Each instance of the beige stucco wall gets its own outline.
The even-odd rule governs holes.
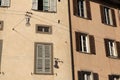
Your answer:
[[[99,74],[99,80],[108,80],[108,74],[120,74],[120,67],[119,69],[120,64],[120,60],[118,59],[113,59],[106,57],[106,55],[104,43],[104,38],[108,38],[113,39],[119,41],[120,41],[120,36],[119,31],[120,33],[120,27],[118,19],[118,11],[116,8],[115,11],[116,19],[117,23],[117,27],[113,27],[106,25],[102,24],[101,21],[100,8],[98,3],[90,2],[91,8],[92,20],[89,20],[83,19],[79,17],[74,16],[73,13],[73,5],[72,1],[74,0],[71,0],[71,6],[72,26],[73,42],[74,61],[75,75],[75,80],[77,80],[78,76],[77,71],[83,70],[95,72]],[[96,55],[83,54],[78,52],[76,52],[76,44],[75,35],[75,31],[83,32],[87,33],[91,35],[94,35],[95,39],[96,51]]]
[[[3,80],[72,80],[71,66],[70,45],[69,37],[68,10],[68,4],[67,0],[62,0],[59,2],[57,2],[57,13],[53,13],[34,11],[32,9],[32,0],[11,0],[11,4],[9,8],[5,8],[1,7],[0,10],[0,20],[3,20],[4,22],[4,30],[2,31],[0,31],[0,39],[4,40],[3,41],[2,61],[1,64],[1,72],[5,74],[0,74],[0,79]],[[59,58],[64,63],[59,63],[59,69],[53,68],[54,74],[55,75],[38,75],[34,74],[34,43],[36,42],[53,43],[53,60],[54,62],[54,58]],[[42,34],[36,33],[35,29],[35,25],[37,24],[48,25],[52,26],[52,34]],[[32,12],[33,14],[32,16],[31,14],[30,26],[26,26],[25,23],[26,23],[25,16],[26,11]],[[58,20],[60,20],[60,22],[58,25]],[[15,28],[14,29],[14,30],[11,29]]]

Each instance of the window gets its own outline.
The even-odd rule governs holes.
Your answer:
[[[0,0],[0,6],[2,6],[6,7],[10,6],[10,0]]]
[[[37,25],[36,28],[36,32],[39,33],[48,33],[48,34],[52,33],[52,31],[51,26],[43,25]]]
[[[2,51],[3,44],[3,40],[0,40],[0,72],[1,70],[1,63]]]
[[[52,44],[42,43],[36,43],[35,46],[35,73],[38,74],[52,74],[53,73],[52,69],[53,71],[52,66],[52,61],[53,63],[52,58]]]
[[[120,55],[120,49],[119,51],[120,47],[120,42],[113,40],[108,39],[104,39],[106,52],[106,56],[109,57],[115,58],[119,58],[120,57],[119,53]]]
[[[58,0],[33,0],[32,9],[34,10],[47,11],[52,12],[56,12],[56,6],[57,2],[56,1]]]
[[[78,71],[78,80],[99,80],[98,74],[96,73],[95,73],[88,71]]]
[[[90,53],[95,54],[95,44],[94,37],[91,35],[90,35],[83,33],[77,32],[75,33],[76,35],[76,50],[84,53]]]
[[[3,21],[0,21],[0,30],[3,30]]]
[[[90,4],[89,0],[74,0],[74,14],[80,17],[88,19],[91,19],[91,15]],[[76,6],[76,4],[77,4],[77,5]]]
[[[101,13],[101,19],[102,23],[109,25],[111,25],[115,27],[116,27],[116,23],[115,14],[114,10],[104,6],[100,5]]]
[[[120,75],[109,75],[109,80],[120,80]]]

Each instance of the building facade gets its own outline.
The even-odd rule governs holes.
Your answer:
[[[70,43],[69,26],[68,5],[68,1],[66,0],[0,0],[0,52],[1,58],[0,67],[0,79],[3,80],[49,80],[72,80],[71,65],[71,60]]]
[[[119,80],[120,78],[120,67],[119,69],[120,63],[120,33],[119,35],[120,29],[120,10],[119,12],[120,6],[120,1],[118,0],[103,0],[105,1],[99,0],[70,0],[70,4],[71,20],[71,30],[72,36],[73,54],[73,76],[73,80]]]

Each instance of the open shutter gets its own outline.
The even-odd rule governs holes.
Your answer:
[[[89,0],[85,0],[86,2],[86,6],[87,14],[87,18],[91,20],[92,19],[91,15],[91,11],[90,2]]]
[[[81,43],[80,39],[79,32],[75,32],[76,40],[76,51],[80,51],[80,43]]]
[[[89,34],[89,38],[90,42],[89,40],[90,44],[90,51],[92,54],[96,54],[95,43],[95,41],[94,36],[90,35]]]
[[[117,41],[116,44],[117,50],[118,58],[120,58],[120,42]]]
[[[43,11],[48,11],[50,7],[49,6],[49,0],[43,0]]]
[[[1,6],[6,6],[6,7],[10,6],[10,0],[1,0]]]
[[[78,80],[84,80],[84,72],[82,71],[78,71]]]
[[[43,58],[42,60],[43,54],[43,45],[39,44],[37,44],[36,51],[36,70],[35,68],[36,73],[41,73],[43,70]]]
[[[101,22],[104,23],[105,23],[105,19],[104,12],[104,8],[101,4],[100,6],[100,10],[101,16]]]
[[[33,0],[32,5],[32,9],[37,10],[38,10],[38,0]]]
[[[49,11],[56,12],[57,8],[57,0],[50,0],[50,6]]]
[[[111,40],[107,39],[104,39],[105,49],[107,58],[109,56],[110,56],[109,44],[107,43]]]
[[[93,80],[99,80],[99,75],[97,73],[93,73]]]
[[[2,53],[3,41],[4,40],[0,40],[0,65],[1,65],[1,63]],[[0,66],[0,67],[1,67],[1,66]]]
[[[113,22],[113,26],[116,27],[117,26],[116,23],[115,13],[113,9],[111,9],[112,17]]]
[[[78,4],[79,6],[78,0],[73,0],[73,9],[74,13],[73,11],[74,15],[78,15]]]
[[[50,73],[51,73],[51,45],[45,45],[45,72]]]

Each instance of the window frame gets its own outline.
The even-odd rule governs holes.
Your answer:
[[[117,80],[120,80],[120,75],[116,74],[110,74],[109,76],[108,74],[109,80],[114,80],[114,78],[117,78]]]
[[[47,34],[52,34],[52,26],[48,25],[46,25],[36,24],[36,33]],[[49,28],[49,32],[38,31],[38,27],[46,27],[44,28],[48,27]]]
[[[49,43],[41,42],[35,42],[34,45],[34,54],[35,52],[34,57],[34,74],[39,75],[53,75],[53,43]],[[37,73],[36,70],[36,57],[37,51],[36,53],[37,45],[37,44],[48,45],[52,46],[51,47],[51,72],[49,73],[42,73],[44,72],[40,73]]]

